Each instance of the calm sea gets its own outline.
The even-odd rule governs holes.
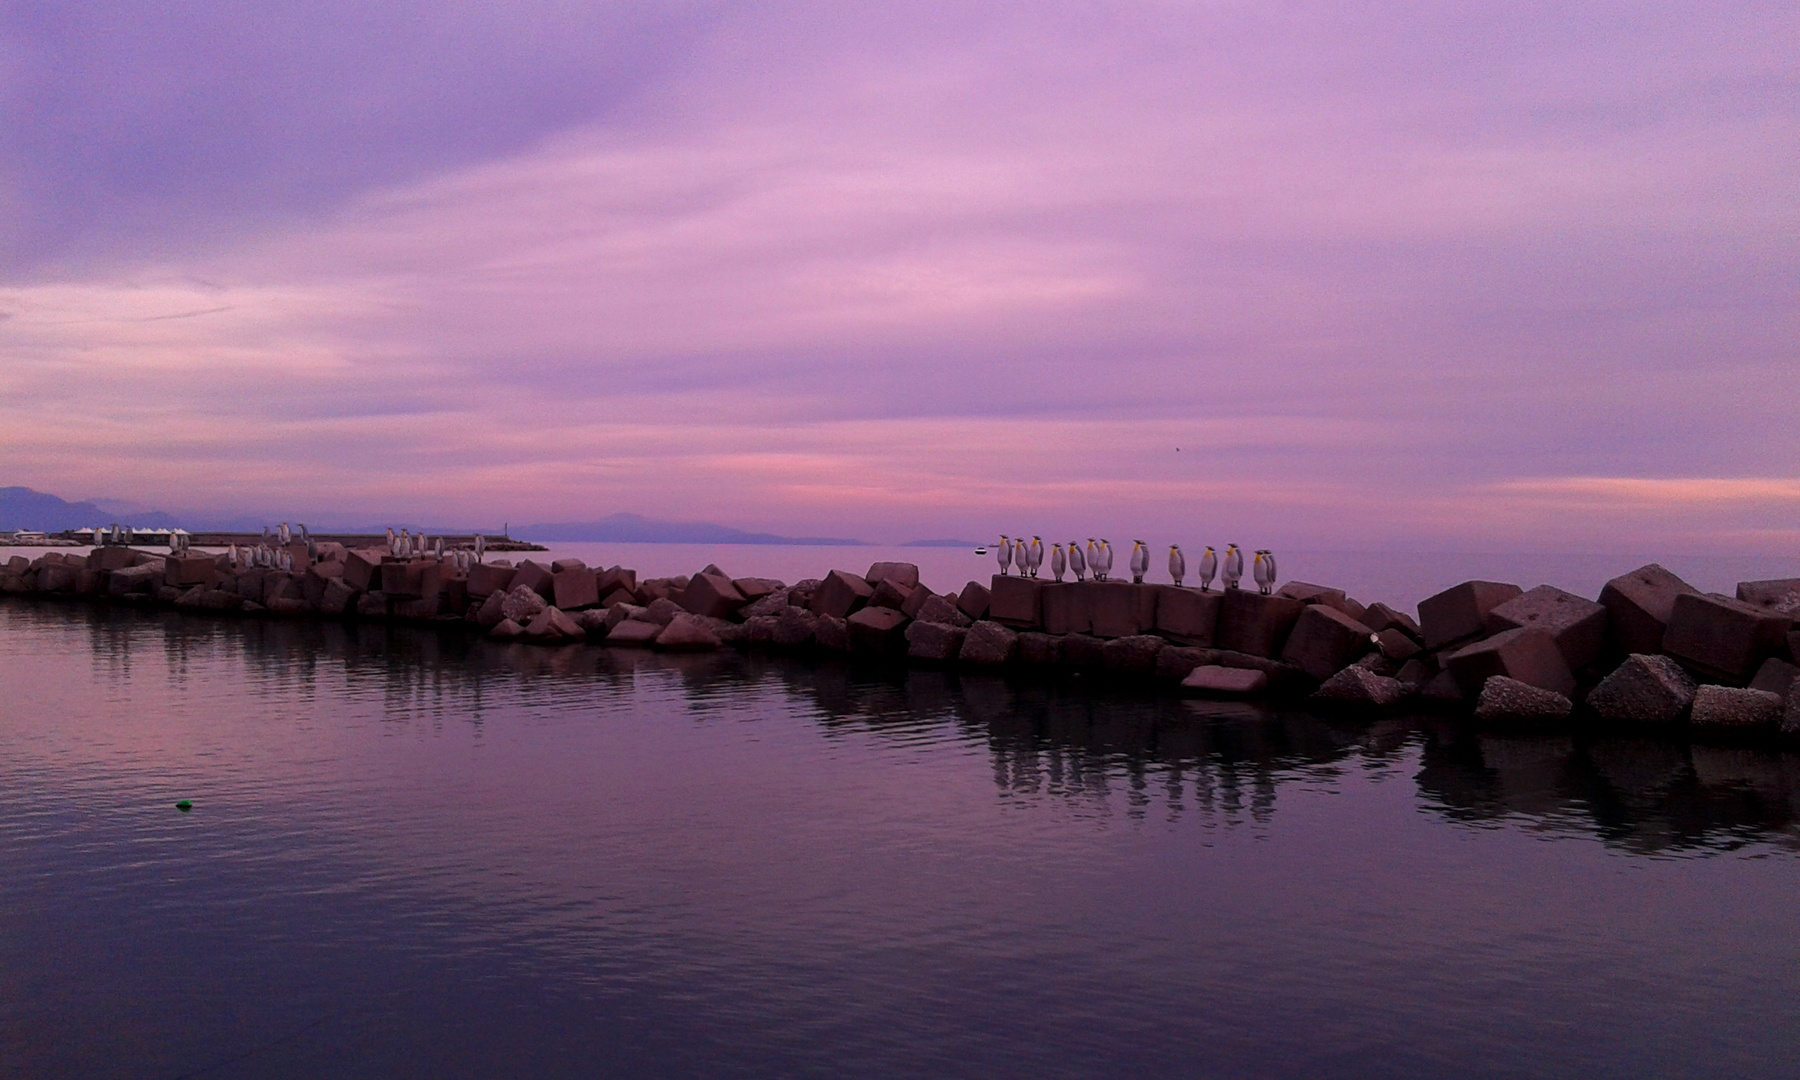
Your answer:
[[[1800,1076],[1800,756],[1651,739],[1495,736],[1428,719],[1357,723],[1065,683],[1053,686],[727,653],[689,658],[593,647],[502,646],[429,631],[262,622],[9,601],[0,615],[0,1077],[971,1077]]]

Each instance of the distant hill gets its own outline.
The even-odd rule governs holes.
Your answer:
[[[897,546],[904,547],[931,548],[971,548],[983,546],[981,542],[952,539],[926,539],[906,542]]]
[[[158,512],[138,513],[123,516],[109,511],[90,501],[70,502],[51,494],[20,486],[0,488],[0,531],[27,530],[53,532],[118,523],[145,528],[174,528],[179,524],[172,516]]]
[[[658,521],[631,513],[619,513],[594,521],[570,523],[549,523],[514,527],[510,532],[514,538],[538,542],[625,542],[707,544],[867,546],[867,542],[853,539],[817,537],[793,537],[745,531],[711,523]]]

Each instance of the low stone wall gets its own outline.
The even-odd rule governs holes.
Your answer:
[[[1425,707],[1468,712],[1487,722],[1553,725],[1599,722],[1728,736],[1799,738],[1800,579],[1740,583],[1735,597],[1702,593],[1654,563],[1614,578],[1594,601],[1556,589],[1470,580],[1424,600],[1414,616],[1380,603],[1365,605],[1331,587],[1291,581],[1270,594],[1112,581],[1052,581],[1004,575],[940,596],[924,585],[912,563],[875,563],[863,575],[841,570],[797,583],[731,576],[715,565],[686,576],[642,580],[627,567],[591,568],[576,560],[472,563],[467,556],[400,559],[381,549],[294,544],[272,561],[293,569],[235,566],[224,556],[165,557],[122,547],[14,558],[0,566],[0,594],[262,616],[417,623],[552,646],[580,641],[675,650],[746,648],[839,653],[902,662],[1132,680],[1199,695],[1302,699],[1315,706],[1373,713]]]

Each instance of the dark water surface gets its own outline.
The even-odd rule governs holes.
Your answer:
[[[1043,689],[934,672],[896,673],[729,654],[688,659],[589,647],[544,651],[413,631],[268,623],[9,602],[0,617],[0,1075],[36,1077],[595,1076],[1800,1076],[1800,757],[1652,740],[1484,736],[1442,721],[1351,723],[1068,685]]]

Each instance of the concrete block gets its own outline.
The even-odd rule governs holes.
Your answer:
[[[1382,655],[1397,663],[1403,664],[1423,652],[1423,647],[1411,636],[1407,634],[1399,627],[1389,626],[1374,635],[1376,645]]]
[[[1515,585],[1477,580],[1462,582],[1419,603],[1419,622],[1426,647],[1436,649],[1483,632],[1487,615],[1496,607],[1523,594],[1523,590]]]
[[[597,589],[603,597],[617,590],[635,594],[638,587],[637,573],[633,570],[616,565],[598,573],[597,579]]]
[[[86,556],[86,568],[98,570],[113,571],[125,569],[134,565],[137,553],[134,549],[124,546],[97,547]]]
[[[1099,638],[1086,634],[1070,634],[1060,638],[1064,667],[1074,671],[1100,671],[1104,665],[1104,642]]]
[[[1305,604],[1325,603],[1332,600],[1341,602],[1347,598],[1345,592],[1340,589],[1299,581],[1288,581],[1276,590],[1274,595],[1295,599]]]
[[[547,601],[553,598],[554,588],[554,573],[550,568],[527,558],[515,568],[508,586],[509,593],[521,587],[529,588]]]
[[[339,617],[355,611],[361,591],[351,586],[340,575],[327,580],[316,606],[322,615]]]
[[[819,649],[829,652],[846,653],[850,651],[850,641],[847,620],[827,614],[821,614],[816,617],[813,634],[813,638]]]
[[[1371,636],[1369,629],[1332,607],[1321,604],[1310,604],[1301,612],[1286,640],[1281,655],[1282,661],[1300,669],[1321,682],[1328,679],[1371,648]]]
[[[1737,685],[1746,683],[1764,658],[1782,650],[1791,621],[1742,601],[1709,594],[1685,593],[1675,596],[1663,641],[1663,651],[1698,671]]]
[[[1752,733],[1777,731],[1782,723],[1784,703],[1778,695],[1759,690],[1708,684],[1698,687],[1691,710],[1690,725],[1697,730],[1720,733]]]
[[[810,609],[813,598],[819,586],[823,583],[821,579],[802,579],[789,588],[787,592],[787,601],[789,606]]]
[[[1082,601],[1083,587],[1071,582],[1044,582],[1039,587],[1042,631],[1054,635],[1064,635],[1072,633],[1087,633],[1091,631],[1091,607]]]
[[[686,587],[677,597],[673,597],[681,607],[690,613],[711,618],[726,618],[743,607],[747,602],[728,577],[702,572],[691,577]]]
[[[1193,669],[1181,683],[1182,689],[1210,696],[1245,696],[1258,694],[1267,691],[1269,680],[1267,673],[1251,669],[1234,668],[1215,665],[1203,665]]]
[[[576,558],[565,558],[552,561],[550,568],[553,576],[569,570],[587,570],[586,565],[583,560]]]
[[[413,599],[395,599],[390,597],[388,601],[388,614],[390,618],[411,621],[423,621],[436,619],[442,613],[441,596],[430,596]]]
[[[282,618],[293,618],[310,614],[316,609],[303,598],[283,596],[270,599],[267,606],[271,615]]]
[[[1159,654],[1166,644],[1165,640],[1155,635],[1137,634],[1106,640],[1102,646],[1102,665],[1111,674],[1125,676],[1142,676],[1147,680],[1155,674]]]
[[[1679,664],[1665,655],[1631,654],[1614,671],[1599,682],[1587,695],[1584,704],[1602,719],[1623,723],[1668,725],[1679,721],[1687,712],[1693,701],[1697,688],[1695,681]]]
[[[722,644],[721,639],[709,623],[708,617],[692,613],[683,613],[676,616],[656,637],[655,642],[657,648],[670,651],[709,651],[718,649]],[[702,574],[695,578],[716,578],[729,586],[729,579],[722,575]]]
[[[904,652],[906,648],[905,629],[909,621],[903,613],[894,608],[868,606],[857,611],[846,619],[852,652],[875,655],[891,655]]]
[[[1116,638],[1148,633],[1155,629],[1159,586],[1108,580],[1104,582],[1084,582],[1075,586],[1081,604],[1087,608],[1089,633],[1099,638]]]
[[[489,637],[496,640],[507,641],[522,639],[527,629],[510,619],[504,619],[490,628],[488,632]]]
[[[381,591],[391,600],[406,600],[435,599],[440,593],[440,564],[433,560],[412,560],[408,561],[390,561],[381,565]]]
[[[1397,630],[1416,641],[1423,642],[1423,633],[1416,621],[1411,616],[1378,602],[1367,607],[1364,618],[1359,620],[1369,627],[1372,632],[1379,634],[1390,629]]]
[[[665,626],[686,611],[670,597],[661,597],[646,605],[644,613],[636,617]]]
[[[596,573],[583,566],[573,566],[555,570],[552,576],[552,605],[562,612],[573,612],[598,605],[600,597]],[[557,560],[559,564],[579,560]]]
[[[916,590],[908,587],[892,579],[886,579],[878,583],[874,583],[874,588],[866,606],[886,608],[902,612]]]
[[[1749,688],[1777,694],[1785,700],[1789,697],[1797,676],[1800,676],[1800,667],[1778,657],[1769,657],[1762,664],[1749,684]]]
[[[767,646],[773,643],[775,629],[779,622],[777,617],[770,615],[749,616],[744,620],[745,642],[752,646]]]
[[[1161,680],[1179,682],[1195,668],[1209,662],[1210,650],[1191,646],[1169,645],[1159,651],[1157,658],[1156,676]]]
[[[1563,694],[1501,675],[1489,678],[1483,685],[1478,698],[1475,713],[1477,719],[1484,722],[1529,723],[1549,723],[1567,720],[1573,708],[1571,700]]]
[[[608,645],[635,647],[647,647],[655,643],[659,636],[666,630],[665,626],[636,619],[625,619],[614,625],[609,631],[605,640]]]
[[[785,589],[765,595],[748,604],[738,612],[739,616],[747,622],[750,618],[763,617],[779,617],[789,606]]]
[[[1382,676],[1365,667],[1351,664],[1327,678],[1311,696],[1313,701],[1335,706],[1362,709],[1385,709],[1397,704],[1406,696],[1406,686],[1394,678]]]
[[[375,620],[386,619],[388,612],[388,602],[384,593],[379,590],[371,590],[360,595],[356,601],[354,611],[357,618]]]
[[[1736,599],[1767,611],[1772,614],[1794,620],[1800,620],[1800,578],[1743,582],[1737,584]]]
[[[810,608],[815,614],[843,619],[863,606],[873,594],[873,587],[860,577],[841,570],[833,570],[822,579],[818,587],[813,591]]]
[[[968,630],[959,658],[962,663],[973,666],[997,666],[1006,664],[1011,660],[1016,649],[1019,635],[1011,628],[991,620],[982,620],[974,623]]]
[[[1489,612],[1483,627],[1489,635],[1525,626],[1535,626],[1551,634],[1571,669],[1579,669],[1592,663],[1600,656],[1605,644],[1608,616],[1607,609],[1599,604],[1548,585],[1541,585],[1517,597],[1498,605]]]
[[[991,595],[990,590],[977,582],[969,581],[957,597],[956,602],[959,610],[972,620],[986,619],[990,607]]]
[[[1209,647],[1215,644],[1219,614],[1223,601],[1223,593],[1169,585],[1157,586],[1156,616],[1155,629],[1165,637],[1189,646]]]
[[[915,620],[905,630],[908,657],[914,660],[933,663],[942,663],[954,660],[959,656],[967,633],[967,628],[946,623]]]
[[[915,617],[917,621],[932,622],[956,627],[967,628],[973,621],[963,614],[950,598],[939,596],[933,596],[922,605]]]
[[[344,565],[341,560],[332,562],[317,562],[310,566],[302,577],[302,594],[308,602],[316,608],[320,603],[329,581],[341,579],[344,571]]]
[[[1625,653],[1653,654],[1663,651],[1663,639],[1676,596],[1699,593],[1696,589],[1660,565],[1649,564],[1608,582],[1601,591],[1599,602],[1608,610],[1608,633],[1614,648]]]
[[[364,591],[380,588],[380,568],[383,558],[387,556],[386,551],[381,549],[352,550],[346,551],[342,564],[343,568],[341,575],[346,585],[355,590]]]
[[[1063,662],[1063,638],[1053,634],[1038,632],[1021,632],[1018,637],[1014,658],[1015,662],[1023,665],[1044,668],[1055,667]]]
[[[771,643],[780,648],[797,648],[814,639],[816,627],[819,618],[806,608],[789,606],[781,615],[777,616]]]
[[[1042,629],[1041,584],[1038,580],[1012,576],[994,575],[991,580],[989,609],[986,618],[1016,629]]]
[[[1494,676],[1504,676],[1569,697],[1573,695],[1576,685],[1574,677],[1550,633],[1534,627],[1524,627],[1507,631],[1464,647],[1448,657],[1445,666],[1467,698],[1476,696],[1488,679]]]
[[[211,556],[172,556],[164,560],[165,583],[179,589],[197,586],[212,586],[220,580],[222,574]]]
[[[748,603],[753,603],[767,596],[777,593],[785,594],[786,586],[781,580],[769,578],[733,578],[733,584]]]
[[[914,564],[906,562],[875,562],[864,579],[872,586],[876,586],[885,581],[892,581],[908,590],[917,588],[921,582],[918,567]]]
[[[501,594],[500,610],[504,618],[509,619],[523,626],[528,626],[532,620],[548,606],[541,595],[528,585],[522,584],[508,590],[505,594]]]
[[[928,587],[922,584],[912,590],[902,605],[900,610],[910,618],[917,618],[919,613],[930,600],[936,597]]]
[[[114,571],[108,576],[107,589],[109,595],[118,596],[151,592],[157,583],[163,580],[166,572],[160,565],[145,564]]]
[[[477,563],[470,567],[468,573],[468,590],[471,597],[477,600],[484,600],[493,593],[506,591],[510,584],[514,572],[512,567],[502,567],[484,563]]]
[[[1438,668],[1423,656],[1416,656],[1402,663],[1394,677],[1404,684],[1415,688],[1420,687],[1438,674]]]
[[[609,608],[620,605],[635,605],[637,597],[633,592],[618,588],[604,596],[600,606]]]
[[[606,609],[606,624],[609,631],[621,623],[628,620],[635,620],[647,622],[652,621],[646,618],[647,609],[636,605],[617,605]],[[659,628],[667,623],[655,623]]]
[[[570,617],[555,606],[550,606],[539,612],[525,628],[524,639],[533,643],[548,644],[585,640],[586,631]]]
[[[1222,591],[1215,641],[1218,647],[1270,659],[1279,656],[1290,632],[1307,605],[1287,597],[1265,596],[1243,589],[1231,589]]]
[[[588,640],[602,640],[609,630],[606,610],[598,608],[591,608],[571,615],[572,620],[580,627]]]

